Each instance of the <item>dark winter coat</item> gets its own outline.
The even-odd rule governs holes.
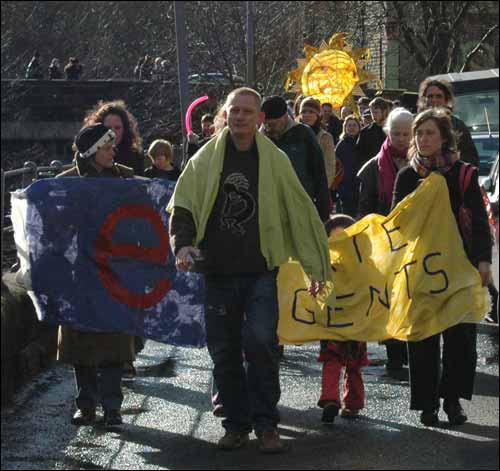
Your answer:
[[[140,80],[145,80],[147,81],[152,80],[153,66],[152,62],[149,60],[145,62],[140,66]]]
[[[79,80],[81,77],[83,70],[83,68],[81,64],[73,62],[71,62],[65,66],[64,70],[66,74],[66,79],[69,80]]]
[[[49,66],[49,79],[53,80],[54,79],[62,79],[63,77],[63,75],[59,67],[55,66]]]
[[[357,145],[357,151],[360,162],[360,167],[364,165],[370,159],[378,154],[382,145],[387,137],[382,128],[375,123],[372,123],[361,130]]]
[[[305,124],[297,123],[290,119],[288,126],[286,130],[279,140],[275,142],[278,148],[287,154],[298,177],[302,185],[313,201],[318,211],[320,217],[322,221],[328,220],[330,209],[330,199],[323,155],[313,130]]]
[[[357,200],[358,189],[359,183],[357,179],[357,174],[360,168],[359,159],[357,153],[356,140],[350,136],[346,136],[338,142],[336,149],[336,156],[341,162],[344,170],[344,174],[341,182],[337,190],[342,201],[350,206],[356,204]]]
[[[215,136],[208,136],[200,139],[196,142],[188,142],[186,141],[184,157],[184,161],[182,163],[182,170],[186,166],[190,158],[200,149]]]
[[[378,156],[375,156],[363,165],[358,174],[359,187],[358,204],[358,211],[359,217],[363,217],[369,214],[376,213],[384,216],[389,214],[391,207],[379,200],[379,179]]]
[[[133,149],[119,145],[116,149],[115,163],[116,162],[122,165],[133,169],[134,175],[139,176],[143,176],[145,164],[144,157],[143,153],[135,151]]]
[[[474,144],[473,140],[469,131],[465,123],[456,116],[452,114],[451,118],[453,127],[455,131],[457,139],[457,144],[458,150],[460,154],[460,158],[462,161],[470,163],[475,166],[479,167],[480,160],[478,152]]]
[[[339,142],[340,136],[342,133],[343,126],[342,122],[337,116],[333,115],[332,115],[329,120],[327,124],[327,130],[333,137],[335,145]]]

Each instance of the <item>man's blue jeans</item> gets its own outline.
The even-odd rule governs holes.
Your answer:
[[[214,378],[220,394],[226,417],[222,424],[227,431],[236,432],[250,432],[253,426],[256,433],[275,429],[279,421],[277,406],[281,394],[279,380],[279,353],[277,332],[278,314],[277,285],[276,281],[277,270],[260,274],[238,275],[206,275],[206,299],[205,312],[208,349],[214,364]],[[243,366],[243,353],[248,365],[246,372]]]

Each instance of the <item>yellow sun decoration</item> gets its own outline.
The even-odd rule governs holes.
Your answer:
[[[377,76],[363,69],[372,57],[369,48],[354,48],[346,42],[344,33],[335,33],[328,42],[323,41],[318,49],[306,43],[304,50],[306,58],[297,60],[298,68],[289,73],[285,86],[286,92],[291,90],[316,99],[323,103],[330,103],[336,108],[340,107],[348,101],[353,102],[352,95],[363,96],[364,94],[359,85],[370,81],[377,80]]]

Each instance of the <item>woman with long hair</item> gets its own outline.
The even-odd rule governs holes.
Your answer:
[[[144,157],[142,149],[142,140],[139,133],[138,124],[135,118],[128,109],[124,101],[120,100],[109,102],[99,102],[97,106],[87,114],[84,120],[84,126],[88,126],[97,123],[102,123],[106,128],[114,130],[116,137],[115,143],[116,149],[115,161],[134,170],[134,174],[142,176],[144,172]]]
[[[431,108],[419,114],[414,121],[412,129],[412,142],[408,152],[409,164],[398,173],[394,190],[393,207],[418,187],[419,183],[433,172],[439,172],[445,179],[448,187],[451,206],[469,260],[478,269],[483,285],[487,285],[491,277],[492,243],[487,215],[479,186],[477,168],[470,166],[459,159],[456,142],[449,110],[442,108]],[[420,419],[425,426],[432,426],[438,424],[438,413],[440,406],[440,397],[444,398],[443,407],[451,425],[461,425],[468,419],[459,401],[460,397],[471,401],[473,390],[477,357],[476,346],[476,325],[463,323],[452,327],[438,334],[418,342],[408,342],[411,395],[410,409],[422,411]],[[464,210],[470,213],[470,224],[466,225],[460,214]],[[463,176],[466,171],[470,173],[470,183],[465,187]],[[443,338],[442,368],[440,364],[441,353],[440,340],[441,334]]]

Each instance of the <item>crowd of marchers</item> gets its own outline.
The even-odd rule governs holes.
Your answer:
[[[311,97],[301,96],[293,103],[279,96],[262,97],[255,90],[243,87],[232,91],[216,113],[202,115],[200,133],[186,136],[182,168],[173,167],[172,145],[162,138],[151,143],[145,160],[137,121],[122,101],[99,103],[86,117],[74,143],[74,167],[59,176],[126,178],[137,176],[168,179],[177,183],[168,208],[170,238],[178,271],[194,270],[204,275],[206,283],[205,319],[208,349],[214,364],[213,415],[221,417],[225,433],[218,443],[219,449],[232,450],[245,446],[254,430],[263,453],[280,453],[287,449],[278,432],[280,395],[279,364],[284,353],[276,333],[278,318],[277,271],[290,258],[300,261],[310,278],[310,293],[317,296],[331,276],[327,237],[371,212],[386,215],[433,172],[441,173],[447,182],[452,210],[468,257],[493,296],[498,296],[491,280],[492,243],[488,218],[478,180],[478,155],[466,126],[453,112],[453,92],[448,82],[427,79],[420,85],[418,115],[387,99],[359,97],[354,110],[346,106],[338,110]],[[411,382],[411,409],[421,411],[420,420],[424,426],[436,426],[441,403],[451,425],[461,425],[468,419],[459,400],[472,398],[476,365],[476,325],[459,324],[420,342],[387,341],[387,374],[398,380]],[[77,390],[76,412],[71,420],[74,425],[93,425],[98,404],[103,407],[105,425],[121,425],[122,379],[124,371],[133,376],[133,359],[143,346],[142,340],[123,333],[81,332],[67,325],[59,330],[59,359],[74,365]],[[356,418],[366,403],[361,369],[369,363],[366,343],[355,341],[322,341],[318,360],[323,366],[323,378],[318,400],[323,422],[331,425],[339,414],[346,419]],[[141,77],[157,64],[146,57],[138,68]],[[341,371],[345,369],[343,394],[340,398]],[[468,173],[467,186],[461,179]]]

